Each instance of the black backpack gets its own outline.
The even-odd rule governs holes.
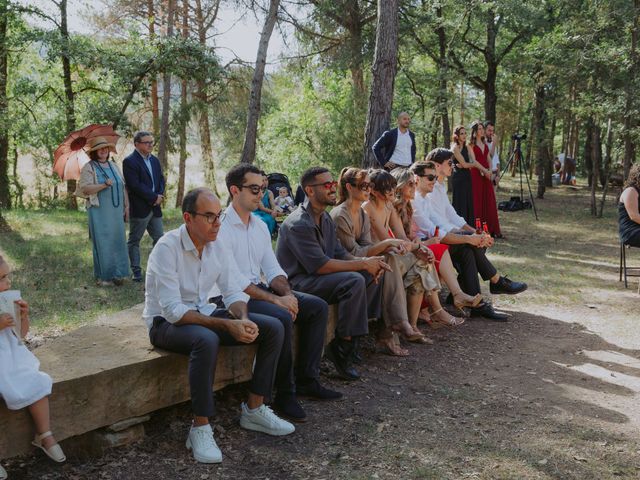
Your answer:
[[[498,207],[499,210],[510,212],[522,210],[531,208],[531,203],[527,200],[522,201],[520,197],[515,196],[510,198],[510,200],[506,201],[499,202]]]

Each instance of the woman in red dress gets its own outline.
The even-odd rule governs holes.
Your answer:
[[[484,168],[478,169],[471,169],[474,212],[476,219],[486,223],[490,234],[497,238],[502,238],[498,216],[495,194],[491,181],[491,174],[488,156],[489,154],[489,149],[484,140],[484,127],[481,121],[474,121],[471,126],[471,132],[470,145],[473,149],[475,160]]]

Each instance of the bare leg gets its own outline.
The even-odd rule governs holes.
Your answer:
[[[198,416],[194,416],[193,425],[194,427],[198,427],[206,425],[210,422],[208,417]]]
[[[41,434],[50,430],[50,425],[49,406],[48,397],[44,397],[28,407],[29,410],[34,422],[37,434]],[[45,448],[49,448],[57,443],[53,436],[49,436],[41,441]]]
[[[459,307],[470,306],[477,306],[482,300],[481,294],[479,294],[474,297],[463,292],[457,280],[457,273],[452,263],[450,255],[448,251],[445,252],[441,259],[439,271],[441,280],[447,285],[454,299],[454,303]]]
[[[264,397],[262,396],[251,393],[250,392],[248,398],[247,403],[247,407],[252,410],[257,408],[261,406],[264,402]]]
[[[411,295],[407,295],[407,309],[409,320],[410,325],[412,329],[417,332],[418,331],[417,326],[418,316],[420,312],[420,308],[422,303],[422,299],[424,294],[422,292],[417,294]]]

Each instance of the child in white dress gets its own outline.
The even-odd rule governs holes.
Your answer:
[[[39,361],[16,336],[13,329],[15,322],[12,315],[0,312],[0,398],[4,399],[9,409],[16,410],[28,407],[36,428],[36,435],[32,444],[40,448],[53,460],[57,462],[64,462],[66,458],[61,448],[57,443],[50,430],[49,409],[48,397],[51,393],[52,381],[48,375],[39,371]],[[17,300],[21,318],[20,333],[23,338],[27,333],[29,328],[29,306],[24,300]],[[10,267],[0,255],[0,293],[11,288],[11,282],[9,278]],[[0,466],[0,479],[7,478],[7,472]]]

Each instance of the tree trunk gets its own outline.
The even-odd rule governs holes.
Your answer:
[[[496,53],[496,39],[498,32],[498,28],[496,24],[496,12],[491,8],[487,13],[487,41],[484,55],[487,68],[487,72],[486,79],[484,83],[484,89],[485,97],[484,101],[485,115],[485,119],[494,123],[496,122],[496,105],[497,101],[496,84],[498,64]]]
[[[366,88],[363,69],[363,46],[362,29],[363,25],[360,6],[358,0],[351,0],[346,2],[344,16],[345,20],[344,25],[349,33],[348,43],[350,68],[353,86],[354,103],[357,116],[364,115],[366,108]]]
[[[70,42],[67,21],[67,0],[60,0],[59,6],[61,15],[61,20],[60,29],[62,45],[62,55],[63,77],[65,97],[65,112],[68,134],[76,130],[76,123],[74,102],[75,98],[71,76],[70,51]],[[67,197],[66,204],[68,209],[73,210],[77,210],[77,203],[75,195],[76,185],[76,180],[67,180]]]
[[[612,160],[613,134],[612,121],[609,117],[607,124],[607,132],[605,150],[605,154],[603,174],[603,191],[600,203],[599,211],[597,216],[601,218],[602,216],[612,170],[611,168]]]
[[[382,133],[389,128],[389,122],[392,110],[395,78],[397,70],[399,0],[378,0],[377,7],[377,20],[375,54],[372,69],[372,82],[369,100],[365,134],[363,168],[376,167],[378,163],[371,148],[373,144]]]
[[[591,144],[592,150],[592,163],[591,186],[591,212],[593,216],[597,216],[596,194],[600,176],[601,154],[601,129],[598,122],[594,122],[592,132],[592,140]]]
[[[634,114],[634,98],[637,93],[634,88],[634,82],[638,73],[638,58],[637,51],[638,29],[640,10],[640,0],[634,0],[633,15],[633,25],[631,31],[631,50],[630,54],[631,60],[631,65],[625,90],[626,99],[625,104],[624,131],[624,149],[623,170],[624,179],[627,180],[631,166],[635,159],[635,145],[632,135],[632,131],[637,124],[637,119]]]
[[[170,113],[171,75],[166,68],[163,77],[163,87],[162,110],[158,151],[158,157],[163,171],[167,176],[168,171],[169,125]],[[174,28],[174,20],[175,0],[166,0],[167,4],[166,19],[166,37],[169,38],[173,36]]]
[[[205,182],[214,192],[218,197],[220,196],[217,188],[216,175],[216,170],[213,155],[209,117],[209,101],[207,87],[204,81],[200,80],[197,83],[198,110],[199,122],[198,122],[201,152],[201,160],[204,172]],[[198,38],[199,42],[203,47],[206,46],[207,34],[201,0],[196,0],[196,20],[198,32]],[[212,15],[217,18],[217,10],[219,6],[219,2],[215,4],[216,12]]]
[[[0,0],[0,119],[3,125],[0,129],[0,209],[4,208],[7,209],[11,208],[11,201],[8,172],[9,168],[8,158],[9,150],[9,135],[8,126],[4,125],[8,118],[8,96],[7,92],[8,76],[8,47],[7,42],[8,20],[8,0]],[[0,216],[0,227],[2,223],[2,219]]]
[[[465,111],[464,84],[464,80],[461,81],[460,90],[460,125],[464,125],[465,119],[465,114],[464,116]]]
[[[588,182],[588,186],[591,187],[592,180],[593,162],[593,149],[592,145],[593,139],[593,134],[594,124],[593,117],[589,117],[585,126],[585,133],[584,156],[584,166],[587,176]]]
[[[537,198],[543,199],[546,188],[544,175],[546,170],[545,165],[547,159],[546,130],[545,90],[544,85],[537,85],[535,91],[535,104],[534,108],[535,128],[536,156],[537,194]]]
[[[188,91],[188,81],[184,77],[181,82],[180,119],[180,128],[179,135],[180,147],[178,173],[178,183],[175,208],[180,208],[184,194],[185,186],[185,175],[187,155],[187,128],[189,121],[189,112],[187,99]],[[183,0],[183,7],[182,38],[187,39],[189,35],[188,23],[189,15],[189,0]]]
[[[554,170],[553,166],[554,160],[554,142],[556,131],[557,123],[557,117],[554,111],[552,118],[551,124],[551,128],[549,132],[546,143],[546,157],[544,177],[546,187],[552,187],[552,177]]]
[[[247,123],[241,161],[247,163],[254,163],[256,155],[257,131],[261,108],[261,96],[269,43],[277,18],[280,0],[270,0],[269,9],[260,38],[249,101]]]
[[[442,6],[438,5],[436,9],[437,20],[438,26],[436,30],[438,36],[439,50],[439,66],[438,64],[439,86],[437,104],[437,109],[441,117],[443,138],[442,146],[448,149],[451,138],[451,128],[448,116],[448,84],[447,80],[448,76],[447,41],[444,25]]]
[[[158,89],[157,76],[154,74],[151,81],[151,92],[152,115],[152,131],[155,138],[159,138],[160,123],[159,110],[159,104]],[[153,42],[155,38],[155,21],[154,0],[147,0],[147,8],[149,27],[149,38],[150,42]]]

